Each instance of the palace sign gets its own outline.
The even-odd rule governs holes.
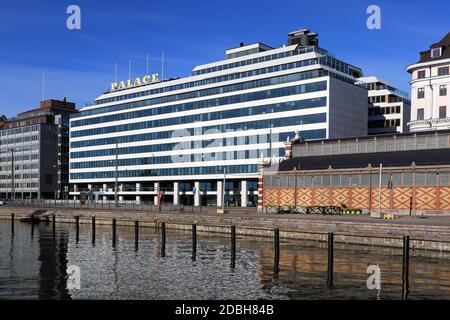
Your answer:
[[[153,83],[159,81],[158,74],[159,73],[156,73],[151,75],[147,75],[142,78],[137,78],[133,81],[130,79],[126,81],[120,81],[118,84],[117,82],[111,83],[111,91],[115,91],[117,90],[131,88],[147,84]]]

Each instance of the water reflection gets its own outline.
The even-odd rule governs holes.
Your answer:
[[[134,226],[127,227],[117,226],[115,247],[111,227],[99,225],[94,229],[89,225],[71,225],[57,224],[54,232],[51,224],[40,223],[35,225],[16,223],[14,236],[8,223],[0,221],[0,299],[236,299],[402,299],[402,250],[339,244],[334,244],[332,276],[333,285],[329,286],[330,274],[327,244],[310,241],[287,242],[282,240],[278,258],[276,254],[273,239],[237,237],[234,252],[230,236],[197,233],[193,238],[193,231],[156,230],[140,227],[138,235]],[[450,255],[443,253],[421,252],[411,251],[408,299],[448,299],[450,291]],[[368,265],[379,265],[381,269],[381,290],[369,290],[366,285]],[[67,289],[67,269],[72,264],[81,269],[81,290]],[[274,263],[278,260],[278,271],[274,278]],[[136,239],[140,240],[137,248]]]

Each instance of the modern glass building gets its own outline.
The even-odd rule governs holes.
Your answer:
[[[366,86],[357,84],[356,79],[363,76],[361,69],[340,60],[318,46],[317,34],[305,29],[289,33],[287,45],[277,48],[259,43],[244,45],[226,51],[226,59],[195,67],[190,77],[158,80],[157,75],[112,84],[110,91],[99,96],[92,105],[85,107],[70,119],[70,172],[71,194],[76,200],[84,191],[93,193],[96,199],[112,200],[117,190],[119,200],[145,201],[184,204],[221,206],[223,200],[230,206],[253,206],[257,204],[258,163],[261,157],[279,162],[284,156],[284,142],[298,132],[303,139],[341,138],[367,135],[367,106],[368,92]],[[222,183],[226,172],[225,187]]]

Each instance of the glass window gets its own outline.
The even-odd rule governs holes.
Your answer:
[[[370,184],[370,178],[369,174],[361,174],[360,177],[360,186],[369,186]]]
[[[426,149],[426,137],[417,137],[417,150],[422,150]]]
[[[367,152],[375,152],[375,141],[368,141],[367,144]]]
[[[445,106],[440,106],[439,109],[439,118],[442,119],[447,117],[447,107]]]
[[[312,176],[305,176],[305,186],[308,187],[312,187]]]
[[[425,176],[426,178],[425,172],[416,172],[415,177],[415,185],[417,186],[421,186],[425,185]]]
[[[281,180],[280,183],[280,187],[284,188],[288,187],[288,177],[286,176],[281,176],[280,179]]]
[[[449,68],[448,66],[446,67],[442,67],[438,68],[438,76],[442,76],[449,75]]]
[[[410,172],[404,172],[403,175],[403,185],[408,186],[413,186],[413,174]]]
[[[360,175],[356,174],[352,175],[351,176],[351,185],[355,187],[359,186],[360,184]]]
[[[322,186],[325,187],[329,187],[330,185],[330,175],[325,175],[323,176],[322,177]]]
[[[385,143],[386,145],[386,141],[384,140],[378,140],[377,143],[377,152],[385,152],[386,148]]]
[[[289,176],[289,185],[287,185],[291,188],[293,188],[295,185],[295,176]]]
[[[350,153],[357,153],[357,143],[355,142],[351,142],[350,145]]]
[[[304,176],[298,176],[297,179],[297,186],[300,187],[304,187],[305,185],[305,181]]]
[[[415,150],[415,141],[414,137],[411,137],[406,139],[407,141],[407,150]]]
[[[402,174],[400,173],[393,173],[392,176],[392,181],[393,187],[400,186],[402,185]]]
[[[340,175],[332,175],[332,186],[335,187],[339,187],[340,185]]]
[[[390,139],[386,141],[386,151],[395,151],[395,141],[396,140]]]
[[[447,94],[447,85],[440,85],[439,90],[439,95],[442,96],[446,96]]]
[[[442,186],[449,186],[450,184],[450,172],[440,172],[439,175],[439,185]]]
[[[427,181],[426,185],[429,186],[436,186],[437,184],[437,178],[438,176],[436,172],[427,172]]]
[[[272,180],[272,187],[276,188],[280,187],[280,177],[273,177]]]
[[[350,184],[350,176],[346,174],[342,175],[341,176],[341,186],[346,187],[348,187]]]
[[[438,136],[438,138],[439,148],[448,148],[449,146],[449,135],[442,135]]]
[[[322,176],[318,175],[316,176],[314,176],[313,179],[313,186],[316,187],[320,187],[322,186],[322,182],[321,180]]]
[[[425,96],[425,89],[423,88],[418,88],[417,95],[417,99],[423,99]]]
[[[266,187],[270,187],[268,188],[272,187],[272,176],[264,176],[264,186]]]
[[[337,155],[340,154],[340,144],[338,143],[333,143],[332,146],[332,153],[333,155]]]
[[[424,108],[418,108],[417,111],[417,120],[424,120]]]

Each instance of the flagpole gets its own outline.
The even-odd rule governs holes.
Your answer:
[[[381,213],[381,192],[382,176],[382,163],[380,163],[379,180],[379,213]]]

